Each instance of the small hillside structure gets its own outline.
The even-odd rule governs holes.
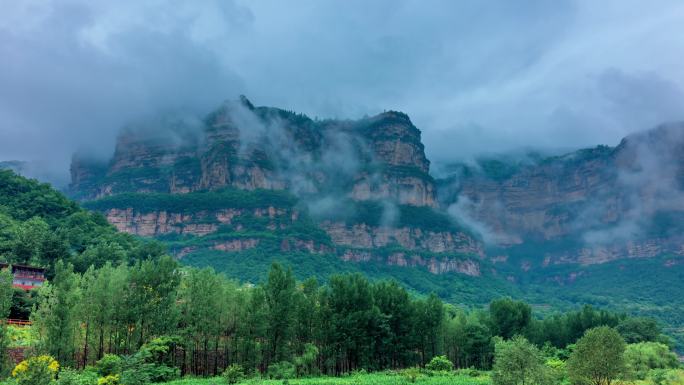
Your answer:
[[[39,267],[24,265],[12,264],[11,266],[13,277],[13,286],[26,290],[30,290],[34,288],[42,286],[45,281],[45,269]],[[0,262],[0,269],[8,268],[10,264],[4,262]]]

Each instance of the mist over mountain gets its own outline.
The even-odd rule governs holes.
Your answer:
[[[667,123],[630,135],[611,146],[605,144],[557,155],[524,152],[479,157],[472,161],[444,164],[434,177],[420,129],[402,112],[390,111],[357,120],[320,119],[273,107],[256,106],[245,97],[224,103],[203,119],[171,115],[124,128],[110,160],[94,159],[75,153],[71,169],[70,193],[90,209],[102,212],[118,230],[163,241],[175,256],[189,265],[212,266],[242,279],[255,280],[272,259],[292,263],[299,273],[313,269],[318,272],[360,269],[371,275],[396,277],[416,291],[436,290],[449,298],[469,303],[489,300],[502,290],[524,296],[553,295],[556,300],[574,303],[580,299],[605,306],[613,301],[642,309],[633,298],[637,290],[647,303],[660,303],[663,284],[678,286],[684,255],[684,123]],[[649,270],[658,282],[646,278],[650,289],[639,289],[629,278]],[[602,282],[624,285],[624,293],[617,294]],[[453,291],[465,281],[473,292]]]
[[[105,159],[112,153],[120,126],[178,109],[201,117],[222,99],[244,93],[264,104],[302,112],[312,116],[356,119],[391,109],[408,112],[422,131],[428,157],[436,163],[470,160],[482,155],[509,152],[521,147],[554,152],[617,142],[629,134],[667,121],[682,120],[683,78],[678,58],[684,53],[684,45],[675,33],[684,13],[681,2],[667,1],[653,7],[636,1],[589,2],[580,0],[566,0],[549,3],[530,1],[515,7],[503,0],[489,3],[436,1],[429,6],[408,1],[353,2],[304,2],[294,9],[280,2],[207,1],[201,4],[120,2],[110,4],[79,1],[2,2],[3,14],[0,22],[0,123],[2,130],[0,160],[42,161],[58,183],[67,183],[71,154],[76,150]]]
[[[313,120],[305,115],[269,107],[256,107],[244,97],[238,101],[228,102],[203,120],[191,116],[170,115],[126,127],[120,135],[113,159],[107,162],[76,153],[72,167],[72,190],[79,196],[92,199],[123,192],[185,193],[222,188],[286,190],[303,201],[314,217],[336,216],[338,211],[345,211],[346,200],[383,202],[383,217],[389,227],[396,220],[395,205],[426,206],[446,212],[489,245],[514,245],[530,240],[546,241],[573,235],[586,246],[638,240],[658,225],[655,218],[682,208],[681,167],[682,124],[670,123],[626,137],[615,148],[605,145],[554,156],[531,153],[477,159],[473,162],[448,164],[441,167],[437,181],[430,173],[430,161],[426,158],[420,132],[405,114],[392,111],[359,120]]]
[[[0,0],[0,385],[143,385],[290,384],[369,385],[416,383],[426,385],[599,384],[684,385],[684,117],[684,3],[680,0],[517,0],[373,0],[202,0],[93,1],[79,0]]]

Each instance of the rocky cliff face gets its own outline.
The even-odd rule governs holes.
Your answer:
[[[446,231],[426,231],[419,228],[403,227],[399,228],[391,227],[373,227],[363,223],[350,226],[344,223],[325,221],[321,226],[329,235],[334,243],[351,247],[370,249],[386,247],[395,244],[412,251],[419,250],[425,250],[436,253],[452,252],[484,257],[483,245],[465,234]]]
[[[627,137],[615,148],[601,146],[556,157],[540,159],[522,164],[493,160],[483,161],[477,166],[462,166],[455,177],[440,182],[444,188],[455,188],[456,193],[442,203],[456,213],[477,224],[493,243],[497,243],[522,256],[527,263],[536,258],[537,266],[542,255],[544,264],[563,263],[596,264],[624,258],[639,258],[679,252],[684,239],[677,230],[682,228],[684,214],[684,125],[665,125],[652,130]],[[536,250],[524,246],[531,243],[537,246]]]
[[[271,206],[249,210],[245,209],[228,208],[215,211],[209,211],[203,210],[190,213],[185,213],[162,211],[138,212],[131,208],[120,209],[116,208],[111,208],[104,213],[108,221],[120,231],[140,236],[155,237],[170,234],[202,236],[216,232],[221,225],[227,226],[235,225],[235,231],[243,230],[240,223],[234,223],[236,218],[241,218],[249,216],[256,218],[262,218],[266,220],[265,228],[272,230],[286,227],[298,219],[298,212],[276,208]]]
[[[357,121],[314,121],[305,116],[273,108],[255,107],[245,99],[240,102],[228,103],[210,115],[202,127],[181,127],[171,138],[165,130],[129,129],[119,136],[114,155],[106,168],[75,156],[72,165],[72,190],[76,195],[91,199],[124,192],[184,193],[228,187],[250,190],[260,189],[291,190],[299,194],[341,193],[356,200],[371,200],[384,199],[419,206],[435,206],[434,180],[429,176],[429,162],[426,158],[419,131],[404,113],[390,112]]]
[[[104,213],[108,221],[121,231],[141,236],[165,239],[190,239],[191,242],[170,243],[171,250],[180,258],[207,249],[235,253],[258,248],[266,242],[273,243],[277,253],[304,252],[314,254],[336,256],[344,260],[358,262],[377,261],[391,265],[414,267],[420,266],[435,274],[454,272],[475,276],[480,276],[480,262],[485,257],[481,244],[464,233],[449,231],[427,231],[410,227],[396,228],[363,224],[349,225],[344,223],[326,221],[320,225],[326,236],[310,240],[306,234],[293,233],[291,229],[300,225],[300,213],[296,210],[271,206],[250,209],[238,208],[227,208],[216,210],[202,210],[191,212],[175,212],[167,210],[139,211],[132,208],[109,208]]]
[[[425,257],[417,253],[403,252],[393,252],[382,261],[389,265],[404,267],[423,267],[433,274],[441,274],[454,272],[476,277],[481,276],[481,266],[480,261],[472,258],[466,259],[462,259],[431,257]],[[348,249],[341,256],[342,260],[357,262],[368,262],[375,259],[374,254],[370,251],[366,250]]]
[[[626,258],[646,258],[669,253],[681,255],[684,226],[684,125],[668,125],[627,137],[616,147],[600,146],[554,157],[537,157],[525,160],[491,159],[468,165],[458,165],[452,175],[436,182],[431,175],[420,133],[406,114],[391,111],[359,120],[316,120],[277,108],[255,107],[246,98],[225,104],[199,124],[170,119],[151,127],[129,128],[122,133],[109,163],[90,162],[76,155],[72,164],[72,192],[79,198],[101,200],[127,193],[195,196],[205,191],[240,190],[262,196],[264,191],[287,191],[299,203],[284,206],[275,204],[241,206],[230,202],[210,209],[194,209],[191,198],[187,207],[143,209],[120,204],[105,208],[108,220],[121,230],[143,236],[191,239],[169,243],[179,256],[210,249],[228,253],[261,250],[265,253],[303,252],[336,256],[349,261],[378,261],[397,266],[421,266],[434,273],[455,272],[479,276],[483,261],[514,267],[520,271],[562,264],[590,265]],[[340,220],[355,202],[376,203],[375,217],[368,215],[372,205],[361,207],[355,218]],[[490,259],[484,250],[493,249]]]
[[[484,254],[481,243],[465,232],[447,228],[427,231],[416,225],[395,227],[376,217],[371,222],[345,223],[333,219],[345,208],[318,209],[328,202],[357,201],[380,202],[389,207],[407,205],[426,208],[428,214],[437,205],[435,183],[429,172],[430,163],[425,156],[420,132],[404,113],[388,112],[356,121],[312,120],[305,116],[274,108],[255,107],[244,98],[237,102],[226,103],[210,115],[199,126],[168,118],[156,126],[126,129],[119,137],[113,157],[105,166],[76,156],[72,164],[72,192],[80,198],[101,201],[123,194],[179,194],[191,197],[183,207],[143,207],[123,202],[101,207],[109,221],[122,231],[138,235],[169,239],[170,248],[180,257],[210,249],[234,254],[254,249],[280,253],[299,252],[343,256],[362,252],[372,259],[403,266],[423,265],[436,274],[453,271],[474,275]],[[223,189],[250,191],[257,197],[265,190],[286,190],[300,201],[297,207],[262,206],[245,208],[235,201],[210,210],[193,208],[192,197],[201,191],[219,191]],[[293,230],[301,227],[299,210],[312,211],[320,225],[305,225],[316,237]],[[401,250],[389,255],[386,249],[392,247],[413,253],[411,257],[401,257]]]
[[[574,154],[538,165],[522,167],[510,176],[500,178],[478,173],[459,179],[460,187],[460,198],[464,203],[464,208],[476,221],[484,223],[506,243],[520,243],[527,237],[535,237],[543,239],[551,239],[567,235],[573,231],[573,221],[586,202],[605,195],[615,183],[617,178],[609,148],[596,148],[581,154]],[[619,212],[619,203],[616,196],[606,196],[607,204],[612,204],[611,210],[605,213],[602,219],[609,220]]]

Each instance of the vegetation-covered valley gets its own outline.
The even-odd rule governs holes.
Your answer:
[[[0,385],[684,385],[684,77],[683,0],[613,1],[280,0],[0,0]]]
[[[524,302],[506,297],[507,285],[483,307],[484,295],[476,296],[467,279],[460,280],[465,306],[452,300],[462,292],[456,289],[445,303],[438,295],[409,291],[389,276],[405,270],[371,269],[351,264],[344,270],[297,279],[289,265],[296,262],[296,252],[279,264],[273,264],[260,279],[256,273],[251,285],[210,269],[185,266],[166,255],[162,244],[117,232],[100,214],[87,212],[48,186],[2,170],[0,202],[2,213],[2,256],[9,263],[45,266],[49,280],[44,286],[27,292],[12,287],[12,275],[5,269],[0,277],[2,318],[28,317],[31,326],[2,325],[2,374],[19,385],[50,384],[142,384],[164,382],[176,384],[233,383],[349,384],[442,383],[482,384],[553,383],[592,381],[596,364],[610,355],[611,367],[604,375],[615,380],[659,384],[678,384],[682,376],[671,338],[655,320],[589,306],[571,306],[581,298],[569,300],[565,311],[537,309]],[[21,350],[24,361],[14,363],[9,351]]]

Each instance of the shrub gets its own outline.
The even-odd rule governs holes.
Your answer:
[[[654,385],[665,385],[667,380],[667,371],[662,369],[655,369],[657,370],[652,370],[650,374],[651,381],[652,381]]]
[[[641,380],[645,379],[651,369],[667,369],[676,368],[680,365],[676,354],[671,351],[669,347],[663,344],[655,342],[642,342],[640,343],[627,345],[624,355],[628,367],[632,374]]]
[[[57,381],[57,385],[97,385],[98,381],[98,377],[97,374],[91,371],[87,370],[80,372],[76,370],[68,368],[63,368],[59,373],[59,377]]]
[[[149,375],[145,372],[134,369],[127,369],[122,372],[120,378],[120,385],[147,385],[151,382]]]
[[[156,383],[163,382],[167,382],[176,379],[180,376],[180,371],[178,368],[155,364],[144,363],[132,366],[129,370],[137,371],[141,378],[147,378],[148,382]]]
[[[566,362],[558,358],[554,357],[546,360],[545,365],[549,369],[549,374],[555,383],[560,383],[564,381],[567,377],[567,371]]]
[[[17,364],[11,374],[16,380],[18,385],[48,385],[54,380],[59,369],[59,364],[53,357],[46,355],[42,355],[40,356],[32,357]]]
[[[268,370],[268,376],[273,379],[289,379],[295,377],[295,368],[293,364],[287,361],[283,361],[269,365]]]
[[[432,358],[428,364],[424,367],[429,370],[436,371],[449,371],[453,370],[453,364],[446,356],[442,355],[440,356],[436,356]]]
[[[120,373],[123,360],[120,356],[113,354],[105,354],[100,360],[96,362],[95,367],[96,371],[101,377],[105,377],[116,374]]]
[[[679,385],[684,384],[684,370],[678,369],[655,369],[650,372],[649,376],[654,385]]]
[[[296,372],[297,376],[313,374],[317,369],[315,363],[319,353],[318,349],[314,344],[306,343],[303,354],[301,356],[295,357],[294,363],[296,368]]]
[[[142,346],[141,348],[135,355],[122,358],[121,365],[120,382],[124,385],[139,385],[160,382],[167,382],[175,379],[180,376],[180,370],[176,367],[169,366],[170,362],[171,348],[176,342],[176,338],[163,336],[155,339]]]
[[[517,336],[512,339],[507,341],[499,340],[495,346],[495,352],[494,363],[492,369],[492,384],[497,385],[540,384],[548,383],[548,370],[544,365],[544,361],[538,348],[523,337]]]
[[[236,364],[232,364],[227,367],[224,371],[222,375],[225,380],[226,380],[228,384],[235,384],[240,382],[244,377],[244,370],[241,365]]]
[[[411,383],[415,383],[417,379],[420,375],[420,369],[417,367],[413,367],[405,369],[402,371],[402,375]]]
[[[111,374],[113,375],[108,375],[104,377],[99,378],[97,381],[97,385],[117,385],[119,384],[120,376],[117,374]]]
[[[481,372],[473,367],[469,367],[471,368],[467,368],[456,370],[456,374],[461,376],[478,377],[482,374]]]

